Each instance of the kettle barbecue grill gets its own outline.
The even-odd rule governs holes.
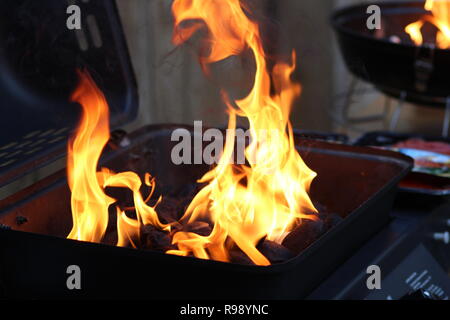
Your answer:
[[[406,26],[429,14],[424,8],[424,1],[388,1],[390,2],[375,3],[381,10],[381,29],[370,30],[365,23],[369,17],[367,10],[368,4],[358,4],[339,9],[331,16],[331,23],[337,35],[339,46],[346,65],[350,72],[356,77],[372,84],[377,89],[388,96],[399,100],[398,108],[392,120],[391,131],[396,126],[403,101],[408,101],[420,105],[441,108],[445,108],[445,115],[443,121],[443,136],[448,136],[450,123],[450,89],[448,77],[450,73],[450,50],[438,48],[435,44],[425,43],[420,46],[416,45],[404,30]]]

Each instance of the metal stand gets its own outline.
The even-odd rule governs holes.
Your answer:
[[[445,114],[444,118],[442,134],[443,137],[448,138],[449,134],[450,122],[450,97],[447,97],[446,102]]]
[[[395,130],[397,127],[401,114],[404,104],[407,94],[405,91],[402,91],[398,100],[397,106],[396,107],[393,113],[389,127],[390,132],[391,131],[395,131]]]
[[[352,76],[350,82],[348,90],[343,94],[336,97],[337,100],[342,99],[343,103],[337,106],[334,111],[330,110],[330,115],[335,122],[344,127],[352,130],[358,132],[363,132],[367,131],[357,127],[356,125],[360,125],[365,123],[378,122],[383,122],[383,124],[386,124],[391,102],[387,96],[383,112],[371,115],[364,116],[358,117],[351,117],[350,114],[351,105],[354,103],[355,98],[359,95],[364,95],[368,93],[368,91],[373,92],[379,92],[372,89],[373,88],[368,89],[358,90],[357,87],[360,81],[355,77]]]
[[[358,95],[364,95],[373,91],[382,94],[384,94],[375,89],[366,89],[362,90],[357,88],[360,80],[352,76],[348,89],[344,94],[337,96],[337,100],[341,99],[343,103],[337,106],[334,110],[330,110],[330,116],[336,123],[350,130],[363,133],[367,131],[357,126],[365,123],[369,123],[378,121],[383,122],[383,127],[387,128],[391,131],[396,131],[406,101],[407,95],[407,91],[402,91],[398,97],[396,105],[389,121],[389,115],[393,98],[385,94],[384,93],[385,101],[383,111],[382,113],[358,117],[350,117],[350,111],[351,107]],[[442,126],[442,136],[446,138],[450,137],[450,96],[446,98],[445,114]]]

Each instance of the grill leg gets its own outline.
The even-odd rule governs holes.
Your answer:
[[[385,99],[383,115],[384,115],[383,120],[383,126],[386,131],[387,127],[388,129],[389,123],[388,119],[391,108],[391,104],[392,100],[389,96],[385,95]]]
[[[389,127],[390,131],[395,131],[395,128],[396,130],[400,118],[401,112],[403,108],[406,97],[406,92],[404,91],[402,91],[398,102],[391,119],[391,122]]]
[[[450,120],[450,97],[448,97],[446,101],[446,104],[445,113],[443,125],[442,136],[446,138],[449,136]]]
[[[345,102],[341,109],[340,114],[341,112],[340,117],[344,122],[346,125],[349,121],[349,110],[352,103],[353,99],[356,89],[358,83],[358,79],[356,77],[352,77],[351,80],[350,84],[349,89],[345,98]]]

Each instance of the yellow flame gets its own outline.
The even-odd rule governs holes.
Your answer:
[[[291,63],[278,62],[269,71],[258,25],[247,17],[248,8],[243,7],[239,0],[174,0],[173,7],[175,22],[174,43],[179,45],[186,41],[198,30],[206,25],[208,32],[209,54],[201,57],[202,68],[208,73],[210,64],[240,53],[249,48],[253,53],[256,65],[253,87],[247,97],[231,102],[229,97],[224,93],[225,101],[228,105],[229,121],[225,146],[220,163],[199,180],[207,185],[194,198],[181,219],[181,224],[193,224],[206,218],[214,224],[210,235],[204,236],[191,232],[178,231],[172,235],[172,241],[178,248],[166,253],[186,256],[191,254],[199,258],[230,261],[230,247],[237,246],[257,265],[270,265],[269,261],[257,248],[257,244],[264,238],[281,243],[287,234],[305,219],[317,219],[316,211],[308,195],[310,184],[317,174],[308,168],[296,150],[289,115],[293,102],[301,93],[301,86],[290,79],[295,69],[296,52],[292,52]],[[72,197],[73,228],[68,238],[97,242],[102,241],[108,222],[108,209],[116,200],[105,195],[105,188],[110,187],[126,188],[132,190],[136,219],[131,218],[121,209],[116,206],[118,240],[117,245],[138,247],[141,225],[152,225],[162,230],[170,231],[170,225],[161,224],[156,211],[157,203],[154,207],[148,206],[140,191],[142,184],[140,177],[134,172],[115,173],[105,168],[97,172],[97,167],[101,152],[109,139],[108,108],[105,98],[87,73],[80,73],[81,82],[72,99],[79,102],[83,109],[82,119],[74,138],[69,144],[68,174]],[[245,150],[247,165],[233,165],[237,117],[245,117],[249,121],[252,141]],[[144,183],[154,191],[156,181],[147,173]]]
[[[293,101],[301,92],[300,86],[290,80],[292,73],[295,69],[295,52],[292,56],[292,64],[279,63],[269,72],[258,25],[249,19],[239,0],[218,1],[214,0],[175,0],[173,4],[173,12],[175,19],[174,43],[178,45],[184,42],[205,24],[208,30],[209,55],[200,58],[204,69],[208,72],[208,64],[222,60],[248,49],[252,50],[256,64],[256,71],[252,90],[244,99],[235,101],[237,111],[229,104],[230,117],[225,148],[220,163],[199,181],[209,183],[197,195],[188,208],[183,218],[191,222],[208,215],[214,224],[213,232],[207,238],[195,234],[179,232],[174,236],[173,241],[179,249],[168,253],[184,255],[191,253],[200,258],[229,261],[226,239],[231,239],[256,265],[270,265],[268,260],[256,247],[259,241],[265,237],[280,243],[292,228],[301,223],[301,218],[314,219],[316,211],[307,193],[316,174],[306,166],[294,146],[292,130],[288,118]],[[237,116],[246,117],[249,121],[252,141],[245,151],[249,165],[230,165],[234,147],[234,134]],[[275,93],[270,92],[274,87]]]
[[[422,45],[424,41],[422,33],[422,28],[426,22],[433,24],[438,30],[436,38],[436,43],[438,47],[442,49],[446,49],[450,48],[450,1],[446,0],[427,0],[425,4],[425,9],[431,12],[431,15],[427,15],[421,18],[421,20],[415,22],[410,24],[405,28],[405,32],[409,34],[413,42],[417,45]]]
[[[122,172],[124,173],[115,174],[108,176],[104,182],[103,187],[119,187],[126,188],[130,189],[133,193],[133,197],[135,208],[136,214],[139,222],[140,222],[144,225],[152,225],[157,227],[163,230],[170,230],[169,226],[165,225],[160,222],[154,207],[151,207],[146,204],[140,192],[140,190],[142,183],[140,177],[136,173],[132,172]],[[152,183],[152,191],[154,188],[154,183]],[[158,204],[161,199],[158,201]],[[105,168],[103,171],[105,172]]]
[[[68,155],[68,180],[71,191],[71,198],[73,222],[73,227],[67,238],[78,240],[94,242],[100,242],[105,234],[109,218],[109,208],[116,200],[106,195],[104,189],[108,187],[128,188],[132,191],[137,220],[127,217],[125,213],[116,208],[118,212],[117,222],[118,230],[118,245],[122,246],[130,242],[134,245],[130,238],[138,236],[141,225],[151,224],[163,230],[170,231],[170,226],[161,223],[154,208],[147,205],[140,192],[142,183],[140,177],[132,172],[125,172],[116,174],[105,168],[97,173],[97,168],[101,153],[109,139],[109,117],[108,106],[105,98],[87,72],[79,72],[80,82],[78,87],[72,96],[72,100],[78,102],[82,107],[83,112],[80,124],[73,139],[69,142]],[[151,187],[151,193],[155,187],[155,181],[147,174],[145,180],[146,184]]]
[[[73,216],[73,228],[67,238],[95,242],[101,241],[108,223],[108,208],[115,201],[105,194],[96,174],[98,160],[104,147],[109,139],[108,105],[105,98],[89,75],[85,73],[80,73],[80,82],[79,86],[72,96],[72,101],[78,102],[83,107],[83,115],[75,136],[69,143],[68,152],[68,180],[71,191],[71,204]]]
[[[122,211],[117,208],[117,223],[118,239],[117,246],[124,247],[130,245],[134,248],[137,248],[136,242],[139,236],[140,226],[141,226],[138,220],[132,219],[127,216],[124,211]]]

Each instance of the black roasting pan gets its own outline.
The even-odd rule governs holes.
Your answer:
[[[71,228],[70,195],[65,179],[65,172],[58,173],[0,203],[0,224],[4,225],[0,232],[0,288],[6,297],[49,298],[125,298],[158,299],[185,298],[217,299],[221,298],[236,299],[250,298],[259,299],[294,299],[303,298],[367,239],[389,221],[389,214],[399,181],[412,167],[411,159],[394,152],[297,138],[298,149],[306,162],[318,175],[311,188],[311,196],[313,200],[326,205],[328,209],[342,216],[343,221],[294,258],[284,263],[264,267],[243,265],[174,256],[156,252],[131,249],[64,239]],[[175,142],[170,141],[171,132],[180,126],[170,125],[153,125],[141,129],[129,136],[131,146],[107,153],[102,162],[112,170],[132,169],[140,174],[151,172],[156,178],[160,186],[166,190],[177,190],[199,178],[209,167],[201,165],[173,165],[170,159],[171,150]],[[68,275],[66,271],[69,265],[78,265],[82,271],[82,290],[67,290],[66,282]]]

